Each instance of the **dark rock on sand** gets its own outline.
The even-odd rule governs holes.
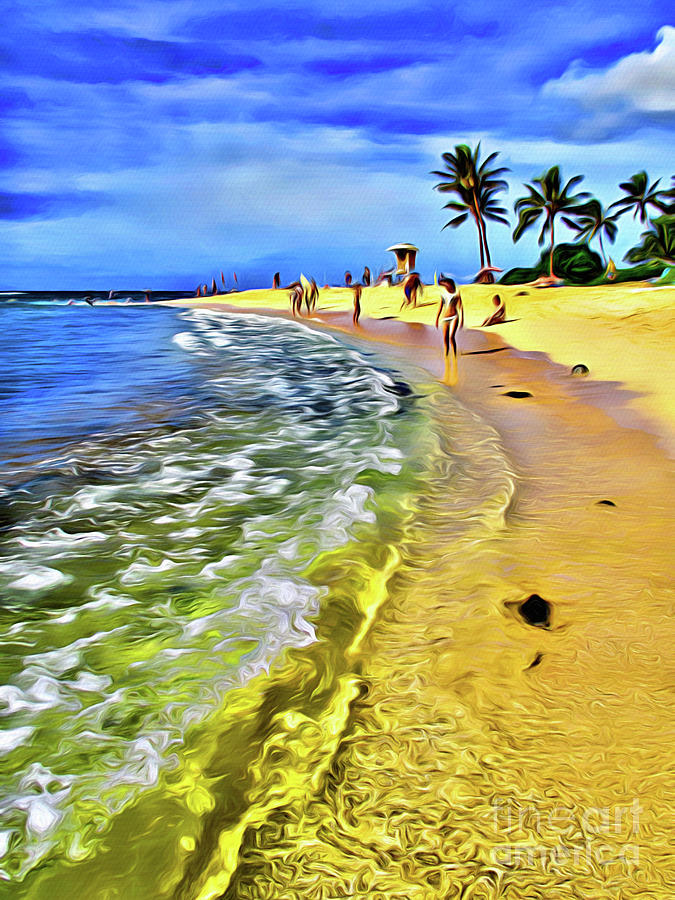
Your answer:
[[[503,396],[506,396],[516,398],[525,398],[532,397],[531,393],[527,391],[510,390],[503,393]]]
[[[616,504],[612,501],[608,499],[604,499],[602,500],[598,501],[597,500],[596,505],[608,506],[611,507],[616,507]]]
[[[524,601],[519,605],[518,610],[523,619],[529,624],[536,627],[548,628],[550,624],[550,618],[551,608],[549,603],[537,594],[532,594]]]

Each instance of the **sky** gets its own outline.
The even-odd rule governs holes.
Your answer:
[[[278,269],[284,282],[303,274],[336,284],[348,269],[358,277],[366,264],[375,272],[392,264],[387,246],[404,240],[419,246],[418,269],[429,280],[437,269],[466,280],[479,268],[478,236],[472,223],[442,230],[449,216],[430,172],[442,165],[441,154],[460,143],[480,144],[483,155],[499,151],[498,162],[508,167],[510,228],[492,222],[488,234],[493,261],[504,268],[533,264],[538,256],[536,229],[512,245],[513,204],[526,182],[558,163],[565,179],[583,173],[582,187],[607,204],[621,196],[617,184],[643,169],[669,187],[675,142],[675,22],[666,0],[573,0],[508,4],[490,0],[336,0],[298,0],[276,5],[245,0],[0,0],[0,290],[144,288],[190,290],[223,271],[229,287],[235,270],[242,286],[264,286]],[[619,237],[611,252],[617,263],[643,229],[628,216],[621,218]],[[573,237],[561,226],[560,241]]]

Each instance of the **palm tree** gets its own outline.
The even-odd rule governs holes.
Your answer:
[[[628,251],[624,257],[628,262],[635,263],[654,260],[669,266],[675,266],[675,216],[666,214],[651,220],[651,227],[641,235],[641,244]]]
[[[545,213],[545,220],[538,238],[539,246],[543,244],[547,234],[550,234],[550,277],[554,278],[553,267],[553,255],[555,240],[555,219],[558,213],[566,212],[573,215],[582,215],[587,208],[584,202],[590,195],[584,192],[574,195],[569,192],[584,179],[582,175],[572,177],[563,188],[561,181],[559,167],[553,166],[539,178],[533,180],[539,189],[530,184],[524,185],[529,192],[529,196],[518,198],[513,207],[519,218],[518,223],[513,233],[513,238],[516,243],[526,230],[538,220],[541,214]]]
[[[661,193],[666,204],[666,213],[670,215],[675,214],[675,176],[671,176],[671,188]]]
[[[614,243],[618,229],[616,222],[617,214],[610,216],[603,208],[601,202],[593,198],[584,205],[584,212],[578,212],[578,222],[565,216],[561,218],[569,228],[577,232],[576,242],[585,242],[589,244],[597,236],[599,240],[600,247],[604,263],[608,265],[603,244],[603,231],[612,244]]]
[[[616,207],[618,217],[633,209],[633,219],[638,218],[643,225],[647,222],[648,214],[647,206],[651,206],[661,212],[667,211],[667,193],[656,189],[660,182],[659,178],[654,184],[650,185],[647,173],[642,171],[632,176],[630,180],[619,185],[626,195],[613,203],[609,208]]]
[[[507,183],[498,177],[508,171],[506,167],[489,168],[498,156],[498,152],[491,153],[479,166],[480,141],[474,151],[466,144],[456,145],[453,153],[443,153],[442,157],[446,165],[446,170],[434,171],[430,173],[445,179],[434,187],[441,192],[455,194],[458,200],[448,202],[443,208],[459,213],[442,227],[459,227],[471,214],[478,229],[481,269],[492,264],[487,238],[486,219],[497,221],[508,225],[508,221],[504,218],[506,210],[497,204],[496,195],[507,189]]]

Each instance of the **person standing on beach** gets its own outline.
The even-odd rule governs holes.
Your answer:
[[[464,320],[463,307],[460,294],[453,279],[442,275],[438,282],[441,292],[436,319],[436,328],[442,316],[443,324],[443,339],[445,364],[444,379],[445,384],[455,384],[458,376],[456,334],[458,328],[463,326]]]
[[[497,294],[493,296],[492,301],[496,308],[491,315],[488,316],[482,323],[481,327],[487,327],[493,325],[500,324],[504,322],[506,318],[505,302]]]
[[[354,326],[358,326],[361,312],[361,306],[362,286],[359,282],[355,282],[352,286],[354,296],[353,301],[353,322]]]
[[[371,274],[370,270],[368,266],[366,266],[363,273],[362,278],[363,285],[367,287],[371,285]]]
[[[350,287],[352,283],[352,276],[350,271],[346,271],[344,278],[346,287]]]
[[[276,272],[273,277],[273,290],[275,290],[279,289],[280,285],[280,273]]]

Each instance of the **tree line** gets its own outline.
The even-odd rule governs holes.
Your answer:
[[[528,193],[515,201],[514,206],[517,222],[512,234],[514,242],[519,241],[523,234],[536,224],[541,223],[538,241],[540,247],[549,238],[549,277],[554,278],[555,225],[558,217],[576,233],[575,241],[589,245],[597,237],[604,265],[608,265],[603,242],[603,235],[613,244],[619,229],[617,223],[621,216],[632,211],[634,218],[646,225],[652,209],[661,214],[652,218],[638,245],[627,252],[623,259],[632,263],[656,261],[666,266],[675,266],[675,175],[670,189],[659,189],[660,178],[651,185],[646,171],[641,171],[619,185],[623,195],[605,209],[600,201],[585,191],[575,191],[585,177],[578,174],[564,183],[559,166],[555,165],[539,177],[523,185]],[[456,145],[453,152],[442,153],[445,169],[430,172],[443,180],[435,185],[435,190],[453,197],[443,206],[455,214],[442,228],[455,228],[471,218],[475,224],[478,234],[482,280],[493,282],[493,266],[487,238],[487,222],[494,221],[508,226],[507,211],[501,204],[500,195],[509,188],[504,176],[510,169],[495,165],[499,152],[492,152],[481,163],[479,142],[474,149],[465,144]]]

